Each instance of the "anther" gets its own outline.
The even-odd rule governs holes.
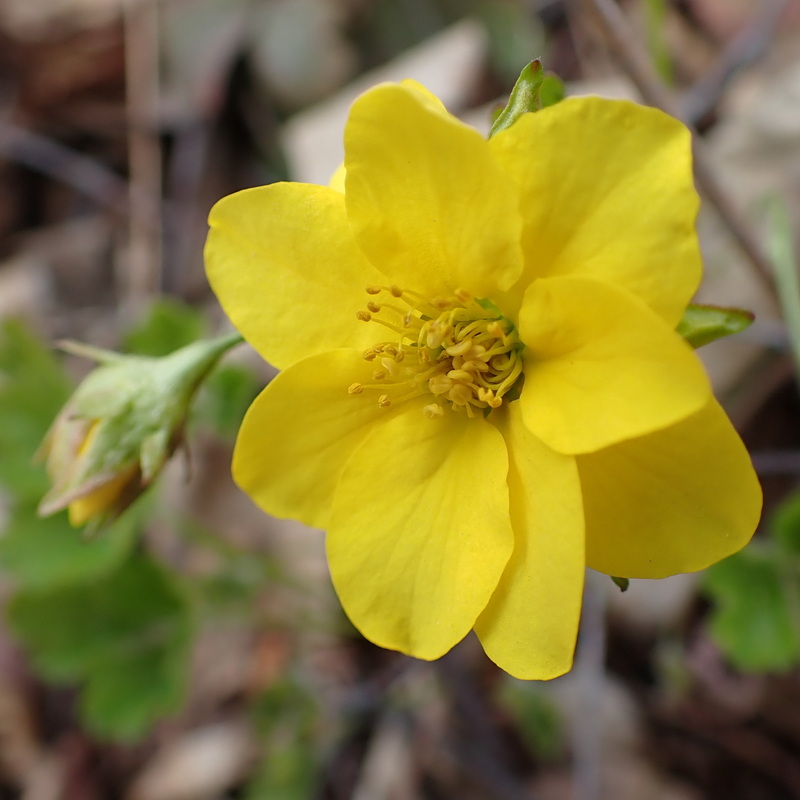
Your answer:
[[[453,381],[446,375],[440,373],[430,378],[428,384],[430,391],[436,395],[446,394],[453,387]]]
[[[389,290],[394,297],[399,298],[403,297],[403,290],[396,285],[392,285]]]
[[[367,311],[359,310],[356,314],[357,319],[367,322],[371,320],[371,314]]]
[[[381,308],[379,305],[371,301],[367,303],[367,308],[370,312],[375,313],[376,313],[380,312]]]
[[[367,361],[373,361],[379,354],[377,350],[371,348],[363,351],[363,359]]]
[[[405,357],[405,351],[400,350],[396,353],[394,357],[394,361],[399,363],[403,361]]]
[[[493,321],[487,325],[486,330],[489,335],[495,338],[499,339],[504,337],[505,333],[501,325],[498,321]]]
[[[471,383],[473,376],[468,372],[464,370],[458,369],[454,369],[447,372],[447,377],[454,381],[462,381],[467,383]]]
[[[348,388],[348,393],[352,395],[357,395],[362,393],[364,389],[363,385],[359,383],[352,383]]]
[[[381,291],[381,287],[372,285],[370,285],[366,287],[366,292],[371,295],[376,295],[380,293]]]
[[[378,402],[378,406],[381,408],[387,408],[391,406],[391,400],[388,395],[384,394],[379,397]]]
[[[374,380],[379,381],[384,379],[387,377],[387,373],[385,370],[377,369],[373,371],[372,376]]]
[[[472,294],[465,289],[459,288],[454,292],[455,296],[461,303],[466,304],[472,301],[473,297]]]

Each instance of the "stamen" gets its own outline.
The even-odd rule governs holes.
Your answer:
[[[395,286],[366,286],[367,295],[377,295],[384,292],[401,299],[406,308],[390,303],[366,302],[366,309],[355,312],[358,320],[376,322],[396,334],[392,341],[380,342],[362,352],[367,362],[379,361],[372,373],[373,384],[354,383],[348,389],[349,394],[360,395],[366,390],[379,392],[378,407],[385,408],[423,396],[437,398],[422,407],[424,416],[429,419],[443,415],[447,407],[473,418],[504,405],[503,396],[513,387],[522,373],[522,346],[513,324],[491,303],[476,300],[467,289],[459,287],[449,296],[425,297],[416,292]],[[407,358],[408,351],[414,351],[415,357]],[[389,387],[393,394],[384,393]]]

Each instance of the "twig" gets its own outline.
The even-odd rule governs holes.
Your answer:
[[[577,0],[596,21],[614,56],[637,87],[646,103],[658,107],[675,117],[689,123],[676,97],[663,84],[655,72],[647,57],[635,43],[635,38],[624,15],[614,0]],[[748,259],[761,283],[770,296],[777,301],[777,295],[771,274],[771,265],[751,227],[720,185],[710,165],[702,143],[694,132],[694,166],[697,183],[705,197],[716,210],[721,220]]]
[[[159,87],[158,32],[158,0],[149,0],[143,3],[124,0],[126,91],[126,101],[129,131],[128,149],[130,180],[130,237],[127,270],[120,278],[123,300],[127,313],[134,313],[159,293],[161,278],[161,188],[162,170],[160,144],[155,126],[157,115]]]
[[[576,658],[576,674],[578,681],[579,724],[575,727],[573,739],[575,788],[574,795],[577,800],[599,800],[603,797],[602,784],[602,706],[606,651],[606,594],[608,577],[587,569],[580,629]]]
[[[509,765],[506,751],[492,722],[493,715],[482,691],[462,659],[463,646],[447,654],[434,664],[442,678],[442,682],[452,700],[452,709],[456,720],[454,726],[455,751],[453,755],[466,774],[483,787],[494,800],[535,800],[532,793],[514,773]]]
[[[121,215],[128,215],[128,186],[124,180],[95,160],[42,135],[4,121],[0,120],[0,157],[15,162],[68,185],[76,191]]]
[[[727,86],[736,74],[749,65],[757,61],[766,51],[772,41],[777,30],[782,16],[789,4],[789,0],[772,0],[767,3],[747,26],[727,44],[721,56],[692,87],[683,94],[682,101],[685,118],[694,123],[706,116],[714,107]]]

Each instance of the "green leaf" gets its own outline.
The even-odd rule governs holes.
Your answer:
[[[113,571],[93,581],[44,590],[22,589],[11,600],[6,611],[13,634],[26,646],[36,667],[47,677],[55,681],[83,683],[81,708],[86,726],[98,736],[126,740],[140,737],[156,719],[178,708],[184,694],[191,629],[189,613],[185,600],[174,578],[145,555],[136,554]]]
[[[542,108],[547,108],[560,102],[566,97],[566,89],[562,80],[554,74],[549,74],[544,76],[540,89],[540,99]]]
[[[21,504],[14,509],[0,542],[0,567],[22,585],[31,588],[46,588],[92,578],[114,569],[130,550],[138,527],[136,516],[131,511],[109,526],[103,537],[89,540],[70,525],[65,512],[46,518],[37,516],[35,507]]]
[[[256,773],[245,794],[246,800],[304,800],[312,795],[318,765],[315,750],[315,734],[319,713],[318,705],[310,691],[299,682],[291,680],[281,680],[272,685],[257,699],[252,708],[252,722],[262,737],[268,757]]]
[[[263,386],[250,369],[234,364],[225,364],[216,367],[205,383],[193,410],[193,419],[211,426],[218,435],[232,437],[236,434],[246,411]]]
[[[621,592],[625,592],[628,590],[630,583],[630,579],[622,577],[610,576],[614,584],[619,588]]]
[[[140,355],[159,357],[164,356],[203,337],[205,332],[205,320],[202,312],[173,300],[161,299],[152,306],[148,315],[143,321],[128,332],[123,341],[123,345],[126,351]]]
[[[540,90],[543,79],[543,69],[541,60],[536,59],[524,67],[511,93],[507,104],[494,121],[489,134],[490,137],[511,126],[525,113],[538,111],[541,107]]]
[[[34,462],[34,457],[52,422],[71,391],[71,383],[50,349],[43,344],[19,321],[6,321],[0,328],[0,454],[0,484],[19,500],[37,503],[49,485],[43,466]]]
[[[705,305],[689,304],[676,330],[690,345],[696,349],[720,338],[741,332],[751,325],[755,317],[751,312],[736,308],[728,308]]]
[[[771,520],[771,531],[775,538],[786,552],[795,555],[800,555],[800,492],[796,492],[781,504],[774,513]]]
[[[563,749],[564,743],[564,726],[557,709],[550,697],[535,684],[514,679],[506,678],[502,684],[498,699],[500,704],[516,721],[520,731],[535,753],[544,760],[551,761],[556,759]]]
[[[787,575],[769,546],[751,544],[748,548],[709,568],[704,578],[704,586],[716,603],[709,624],[711,635],[733,664],[743,671],[786,671],[800,661],[800,627],[798,623],[798,591],[800,585],[796,574]]]

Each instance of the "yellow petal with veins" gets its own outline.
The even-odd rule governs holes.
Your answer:
[[[704,407],[710,396],[710,386],[702,365],[693,351],[662,319],[629,293],[596,280],[572,276],[536,280],[526,293],[519,321],[520,338],[524,343],[525,381],[520,400],[523,418],[527,428],[558,452],[575,454],[594,451],[671,425]]]
[[[584,530],[580,483],[574,457],[554,453],[529,432],[522,421],[518,403],[511,403],[501,428],[509,449],[509,490],[511,519],[515,540],[512,556],[488,605],[477,621],[475,630],[488,656],[504,670],[516,678],[542,680],[556,677],[571,669],[580,616],[584,575]]]
[[[701,259],[695,224],[700,201],[693,187],[690,132],[684,125],[658,110],[625,101],[586,97],[569,99],[534,114],[528,114],[490,140],[490,147],[520,187],[524,221],[523,244],[527,264],[522,289],[534,278],[559,275],[580,275],[614,283],[637,295],[674,328],[700,282]]]
[[[501,433],[486,420],[451,414],[432,420],[423,419],[417,406],[411,404],[395,417],[373,427],[347,463],[337,487],[327,541],[328,558],[334,586],[348,616],[365,637],[378,644],[427,660],[443,655],[469,632],[492,594],[511,553],[514,538],[508,515],[507,456]]]
[[[522,267],[520,243],[521,223],[516,186],[501,168],[480,133],[437,108],[415,88],[385,83],[363,94],[353,105],[345,132],[346,199],[348,216],[358,244],[369,260],[393,282],[431,296],[448,294],[463,286],[478,297],[490,296],[498,287],[507,288],[518,278]]]
[[[342,347],[367,348],[375,335],[357,323],[354,316],[364,303],[365,286],[386,281],[384,277],[370,266],[354,243],[346,217],[343,194],[330,188],[302,184],[281,183],[243,191],[221,199],[211,210],[209,218],[210,230],[205,250],[206,270],[211,286],[234,325],[267,361],[279,368],[314,354]]]
[[[622,577],[655,578],[702,569],[742,548],[750,539],[761,515],[762,493],[746,449],[718,402],[713,399],[700,412],[664,430],[577,458],[585,504],[588,565],[597,570]]]

